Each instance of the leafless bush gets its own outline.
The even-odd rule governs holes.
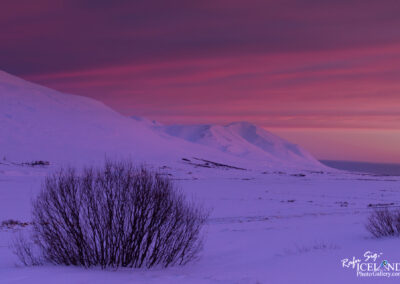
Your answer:
[[[37,251],[38,247],[24,236],[20,231],[13,239],[13,241],[11,245],[11,247],[14,253],[18,258],[21,263],[26,266],[34,266],[40,265],[44,264],[40,256],[40,252]]]
[[[202,245],[201,229],[208,216],[202,208],[186,200],[167,176],[163,176],[144,167],[135,167],[129,162],[106,162],[103,168],[86,168],[80,175],[72,168],[62,170],[46,179],[42,191],[33,204],[33,218],[34,240],[40,247],[45,259],[55,264],[74,265],[88,267],[94,266],[109,267],[151,267],[156,265],[167,266],[177,264],[184,264],[196,257]]]
[[[389,236],[400,236],[400,210],[390,210],[386,208],[384,209],[378,209],[374,211],[368,218],[367,225],[366,223],[366,228],[373,236],[377,238]]]

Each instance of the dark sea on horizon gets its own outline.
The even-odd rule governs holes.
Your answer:
[[[380,175],[395,176],[400,176],[400,164],[393,164],[377,163],[349,161],[342,161],[324,160],[320,160],[320,162],[332,168],[343,170],[368,173]]]

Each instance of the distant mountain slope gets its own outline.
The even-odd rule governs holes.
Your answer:
[[[0,71],[0,160],[4,157],[8,160],[24,162],[35,160],[46,160],[52,162],[87,162],[103,160],[105,156],[122,158],[131,157],[137,161],[158,164],[184,163],[182,158],[197,158],[238,167],[255,168],[295,168],[324,167],[310,155],[299,147],[288,142],[260,128],[248,123],[235,123],[225,126],[210,125],[190,126],[163,126],[157,122],[137,117],[131,118],[123,116],[98,101],[85,97],[65,94],[34,84]]]
[[[314,157],[297,145],[291,143],[257,126],[247,122],[235,122],[225,126],[215,125],[175,125],[161,127],[165,132],[173,136],[181,138],[191,142],[207,146],[235,156],[249,160],[269,162],[276,165],[295,164],[302,166],[319,166],[320,164]]]
[[[104,159],[105,155],[126,157],[130,156],[135,159],[151,162],[157,161],[162,162],[178,160],[189,152],[195,151],[196,147],[184,141],[171,137],[163,137],[143,123],[123,116],[98,101],[89,98],[61,93],[20,79],[4,72],[0,72],[0,158],[5,157],[10,160],[26,161],[33,160],[66,161]]]

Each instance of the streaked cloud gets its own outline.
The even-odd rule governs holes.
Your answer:
[[[317,1],[313,0],[253,1],[222,0],[208,1],[94,1],[4,0],[0,12],[0,68],[9,72],[62,91],[94,97],[127,115],[141,115],[151,117],[166,123],[223,123],[231,121],[248,120],[279,131],[302,143],[307,140],[308,128],[322,134],[324,130],[339,131],[347,138],[347,130],[386,131],[399,131],[400,124],[400,2],[396,0],[355,0]],[[317,155],[326,158],[334,152],[326,146],[324,157],[322,149]],[[368,153],[381,145],[375,144]],[[310,148],[316,139],[310,139]]]

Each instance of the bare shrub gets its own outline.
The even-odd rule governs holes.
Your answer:
[[[109,267],[151,267],[156,265],[167,266],[177,264],[184,264],[196,257],[202,246],[201,229],[208,216],[202,208],[186,200],[167,176],[163,176],[144,167],[134,167],[131,162],[115,162],[107,161],[102,168],[85,168],[81,174],[71,168],[62,170],[46,179],[42,190],[33,204],[33,225],[35,242],[39,245],[46,260],[56,264],[72,265],[88,267],[94,266]]]
[[[389,236],[400,236],[400,210],[390,210],[385,208],[383,209],[378,209],[372,212],[367,221],[366,228],[373,236],[377,238]]]
[[[12,249],[14,253],[18,258],[21,263],[26,266],[35,266],[42,265],[43,263],[42,259],[39,257],[40,253],[37,251],[38,247],[28,239],[20,232],[13,238],[13,240],[11,246]]]

